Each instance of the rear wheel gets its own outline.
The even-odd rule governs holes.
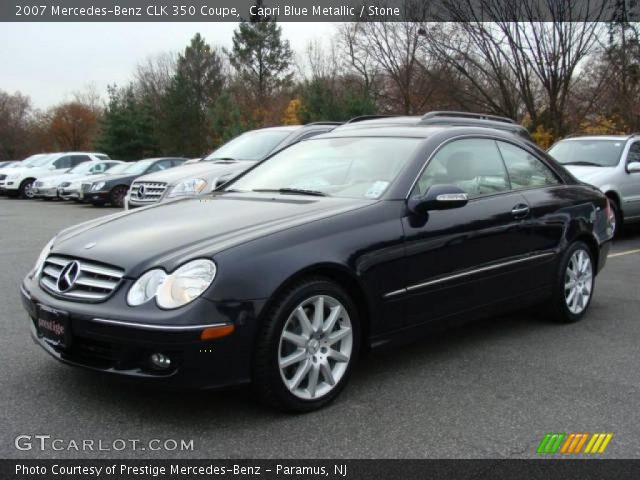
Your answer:
[[[35,195],[33,191],[33,187],[34,179],[25,179],[20,185],[18,193],[21,198],[33,199]]]
[[[124,200],[128,190],[126,186],[121,185],[113,188],[110,193],[109,197],[111,205],[121,208],[124,206]]]
[[[571,323],[580,320],[586,312],[590,304],[593,295],[595,284],[595,273],[593,257],[589,247],[583,242],[579,241],[572,244],[564,254],[557,276],[554,295],[551,305],[551,312],[555,320],[564,323]]]
[[[289,411],[304,412],[311,411],[322,407],[337,397],[344,387],[359,353],[359,321],[355,306],[346,292],[333,282],[319,278],[314,278],[298,283],[284,293],[269,312],[259,336],[254,363],[254,382],[262,399],[275,407]]]

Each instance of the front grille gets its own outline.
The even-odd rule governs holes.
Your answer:
[[[130,199],[139,202],[144,202],[151,203],[158,202],[162,197],[167,188],[167,184],[163,182],[134,182],[131,188]]]
[[[114,267],[105,265],[90,261],[70,258],[54,255],[50,255],[45,261],[40,278],[40,284],[47,290],[55,295],[81,301],[100,301],[109,297],[119,284],[124,274],[124,270]],[[69,288],[66,279],[61,282],[65,287],[62,292],[59,287],[59,279],[64,268],[75,260],[78,265],[78,273],[72,272],[76,278]]]
[[[81,191],[85,193],[89,192],[91,187],[92,183],[82,183],[81,186]]]

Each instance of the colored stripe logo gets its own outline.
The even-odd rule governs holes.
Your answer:
[[[600,454],[604,453],[614,435],[611,433],[547,433],[541,441],[537,449],[537,454],[577,454],[581,453],[590,454]]]

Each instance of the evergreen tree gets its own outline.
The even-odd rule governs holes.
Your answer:
[[[288,40],[282,39],[282,31],[275,18],[252,15],[249,21],[242,20],[233,36],[233,48],[229,55],[231,63],[248,87],[248,91],[253,93],[254,98],[255,118],[261,122],[264,117],[264,110],[276,92],[284,87],[290,86],[293,78],[292,66],[293,56]],[[256,7],[262,6],[262,0],[257,0]]]
[[[135,160],[158,154],[158,147],[154,133],[154,120],[149,105],[136,99],[132,86],[119,89],[114,85],[108,87],[109,100],[103,116],[101,134],[97,141],[97,148],[106,152],[113,158],[125,160]]]
[[[190,44],[178,58],[176,72],[168,88],[163,101],[165,115],[162,121],[162,134],[163,150],[168,154],[198,157],[208,152],[214,143],[209,112],[214,106],[224,86],[225,81],[222,58],[219,52],[206,43],[199,33],[192,38]]]

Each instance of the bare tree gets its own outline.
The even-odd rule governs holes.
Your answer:
[[[383,76],[383,87],[378,92],[384,102],[391,110],[409,114],[422,113],[430,101],[435,85],[430,73],[435,67],[435,59],[425,48],[426,41],[425,30],[430,27],[425,23],[429,13],[429,2],[414,0],[407,0],[402,5],[405,21],[395,22],[390,18],[372,22],[360,22],[351,27],[342,28],[343,42],[347,48],[353,68],[362,75],[369,75],[371,71]],[[366,76],[364,81],[370,81]]]
[[[157,102],[162,98],[171,82],[176,70],[177,60],[177,54],[173,52],[166,52],[158,55],[147,57],[142,63],[137,64],[135,75],[135,82],[138,92],[148,96]]]
[[[572,85],[581,76],[580,63],[593,51],[603,27],[602,21],[606,18],[605,2],[561,0],[524,0],[517,2],[506,2],[502,0],[443,0],[449,18],[456,23],[456,35],[440,36],[441,43],[430,43],[433,52],[456,69],[472,87],[473,94],[493,112],[520,118],[526,112],[534,125],[543,124],[560,134],[566,131],[566,116]]]
[[[28,133],[31,110],[31,103],[29,97],[25,96],[18,92],[11,94],[0,90],[0,159],[17,159],[21,158],[30,151],[26,138]]]

